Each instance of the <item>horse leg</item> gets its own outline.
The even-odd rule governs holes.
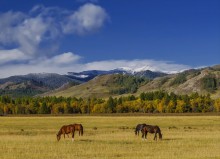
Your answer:
[[[147,140],[147,133],[149,132],[146,132],[145,135],[145,140]]]
[[[144,140],[145,132],[142,132],[142,140]]]
[[[72,143],[74,140],[74,132],[72,132]]]
[[[154,140],[158,141],[157,140],[157,133],[156,131],[154,138]]]

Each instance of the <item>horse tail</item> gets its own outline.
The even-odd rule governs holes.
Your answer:
[[[158,130],[157,131],[159,135],[159,138],[162,139],[162,134],[160,129],[159,126],[157,126]]]
[[[161,134],[161,131],[158,125],[158,133]]]
[[[158,131],[160,131],[160,130],[159,126],[156,126]]]
[[[81,136],[83,136],[83,127],[80,123],[80,126]]]

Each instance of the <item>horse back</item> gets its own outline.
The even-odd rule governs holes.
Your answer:
[[[159,133],[160,132],[160,128],[156,125],[157,126],[147,125],[143,128],[143,131],[151,133],[155,133],[158,132]]]
[[[75,129],[74,126],[70,125],[65,125],[61,128],[62,130],[62,132],[67,134],[72,132],[76,130]]]
[[[80,130],[82,126],[81,124],[70,124],[75,127],[75,130]]]
[[[83,136],[83,128],[82,124],[71,124],[76,128],[74,129],[79,131],[79,135]]]

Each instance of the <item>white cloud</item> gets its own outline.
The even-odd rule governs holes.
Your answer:
[[[32,59],[25,63],[10,63],[2,65],[0,71],[0,77],[2,78],[14,75],[22,75],[30,73],[43,73],[41,72],[56,73],[65,74],[67,70],[72,70],[74,66],[77,66],[77,68],[79,64],[78,63],[81,58],[80,56],[75,54],[71,52],[67,52],[62,54],[53,56],[52,58],[43,57],[35,58],[37,59]],[[7,55],[11,55],[10,58],[14,57],[13,61],[14,60],[20,55],[21,56],[23,55],[22,53],[16,50],[9,54],[4,54]],[[3,59],[0,58],[0,65],[2,60],[3,61],[4,61],[10,57],[6,56],[5,55],[5,59],[1,58]],[[24,57],[24,59],[26,59],[25,56]],[[17,54],[20,53],[22,54]]]
[[[108,18],[108,16],[106,12],[102,7],[95,5],[91,3],[88,3],[79,8],[79,10],[75,12],[67,18],[63,26],[64,33],[69,34],[69,33],[73,33],[81,35],[89,33],[95,31],[99,29],[103,26],[105,22]]]
[[[1,20],[0,27],[0,45],[4,45],[2,46],[8,45],[15,42],[16,40],[15,36],[14,38],[16,32],[14,28],[16,28],[18,24],[22,23],[22,22],[26,17],[26,15],[20,12],[14,12],[10,11],[5,13],[0,14],[0,22]]]
[[[19,50],[17,49],[13,49],[11,50],[0,50],[0,65],[5,64],[5,63],[15,61],[27,60],[31,57],[29,57]]]
[[[22,25],[18,26],[16,30],[17,30],[18,33],[15,35],[18,43],[19,43],[20,47],[21,50],[28,54],[36,54],[39,49],[39,45],[42,41],[44,37],[44,35],[47,31],[49,28],[48,24],[44,23],[42,18],[41,17],[38,17],[34,18],[30,18],[25,20]]]
[[[29,56],[31,55],[33,58],[41,56],[50,56],[58,53],[58,47],[53,47],[54,43],[58,43],[58,41],[62,39],[60,38],[66,35],[63,34],[85,34],[96,31],[102,27],[107,18],[107,14],[103,8],[97,5],[87,3],[80,7],[77,11],[62,9],[58,7],[45,7],[41,5],[34,6],[29,13],[26,13],[9,11],[5,13],[0,13],[0,31],[0,48],[4,48],[1,50],[7,50],[7,48],[12,48],[17,49]]]
[[[5,48],[9,47],[13,47],[20,50],[26,54],[29,55],[34,55],[38,54],[39,57],[40,44],[44,39],[45,35],[52,27],[39,15],[35,17],[30,17],[30,15],[25,15],[24,13],[14,12],[10,12],[12,11],[0,15],[0,20],[4,23],[0,23],[0,27],[1,31],[0,36],[0,45],[2,44]]]
[[[43,63],[47,65],[59,65],[61,67],[68,65],[74,64],[78,62],[78,60],[82,59],[81,58],[80,56],[75,54],[71,52],[66,52],[68,53],[62,53],[64,54],[57,55],[51,58],[44,61]]]

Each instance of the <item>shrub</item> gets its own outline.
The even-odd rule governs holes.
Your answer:
[[[174,85],[178,85],[183,83],[187,81],[187,77],[186,79],[187,75],[184,73],[180,73],[182,74],[177,75],[173,81],[171,82],[170,86]]]
[[[214,76],[210,75],[207,75],[209,76],[204,76],[206,77],[202,78],[201,83],[202,81],[202,88],[210,92],[214,92],[217,88],[218,82],[217,84],[217,80]]]

